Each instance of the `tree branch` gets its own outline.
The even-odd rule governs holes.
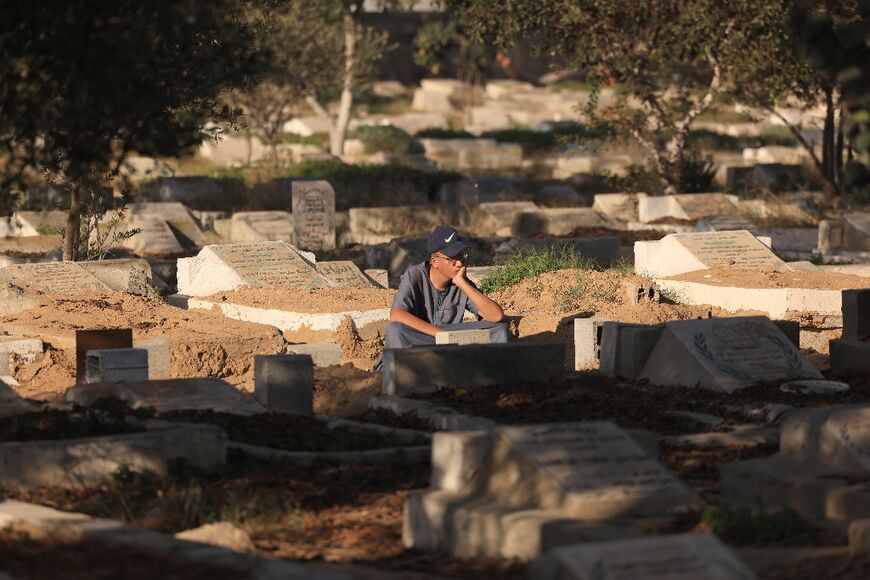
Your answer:
[[[815,166],[819,172],[834,189],[838,195],[842,195],[842,191],[836,182],[828,178],[825,174],[823,163],[818,157],[813,147],[805,139],[798,128],[772,106],[764,106],[764,109],[778,117],[790,131],[794,135],[810,156]]]
[[[310,106],[313,111],[325,119],[329,120],[331,126],[335,125],[334,124],[334,119],[329,113],[313,96],[310,95],[305,97],[305,102]]]

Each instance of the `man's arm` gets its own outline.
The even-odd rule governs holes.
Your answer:
[[[481,316],[488,322],[496,323],[502,321],[504,317],[504,313],[500,305],[485,295],[467,280],[466,275],[467,266],[463,266],[453,279],[453,283],[463,291],[479,310]]]
[[[401,308],[392,307],[390,311],[390,321],[402,323],[418,331],[431,336],[436,336],[434,335],[442,329],[434,325],[421,319],[410,312]]]

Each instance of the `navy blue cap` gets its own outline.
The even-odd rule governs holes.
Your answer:
[[[449,226],[443,225],[438,225],[427,239],[427,248],[429,253],[439,252],[447,256],[451,257],[455,256],[470,245],[459,238],[457,230]]]

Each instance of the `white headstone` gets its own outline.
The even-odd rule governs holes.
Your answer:
[[[742,388],[769,382],[800,378],[822,378],[821,373],[807,361],[796,347],[775,324],[765,317],[736,317],[716,319],[673,321],[666,324],[666,328],[652,352],[640,376],[654,384],[693,387],[697,385],[706,389],[729,393]]]
[[[672,219],[686,221],[696,221],[707,217],[727,215],[738,215],[738,200],[737,196],[718,193],[706,193],[704,194],[684,194],[660,196],[646,196],[639,199],[638,204],[638,211],[639,221],[646,223],[652,223],[664,219]]]
[[[639,274],[655,277],[666,277],[709,268],[726,267],[748,269],[771,269],[779,271],[788,271],[790,267],[749,231],[736,231],[670,234],[658,241],[648,242],[635,242],[635,271]]]
[[[257,211],[253,212],[237,212],[231,217],[230,232],[230,241],[235,242],[278,241],[291,242],[293,233],[293,217],[289,212],[281,211]]]
[[[294,182],[292,188],[293,223],[294,227],[293,235],[294,245],[302,249],[312,251],[321,251],[334,249],[336,245],[335,226],[335,193],[329,182],[322,181],[302,181]]]
[[[190,296],[206,296],[219,292],[232,290],[242,286],[293,289],[308,289],[319,287],[323,282],[310,259],[284,241],[214,245],[204,247],[196,257],[178,259],[178,293]]]
[[[703,503],[692,490],[651,457],[627,434],[613,423],[603,421],[502,427],[497,429],[489,487],[490,493],[508,505],[534,505],[538,507],[556,509],[567,517],[586,519],[605,519],[624,516],[665,514],[675,509],[697,506]]]
[[[563,546],[546,553],[530,566],[529,577],[538,580],[753,580],[756,576],[713,535],[690,533],[686,534]]]

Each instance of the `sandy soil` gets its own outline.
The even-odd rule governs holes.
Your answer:
[[[328,288],[312,290],[289,290],[265,288],[252,288],[244,287],[233,291],[214,294],[203,299],[209,301],[230,303],[295,312],[308,313],[335,312],[389,308],[395,291],[375,288],[358,289],[350,288]]]
[[[779,288],[829,289],[837,290],[870,287],[870,278],[856,275],[831,272],[776,272],[772,270],[753,270],[729,268],[715,268],[691,272],[667,278],[673,280],[696,282],[717,286],[729,287],[774,289]]]

